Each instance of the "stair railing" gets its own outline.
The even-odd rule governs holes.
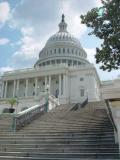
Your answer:
[[[14,115],[13,119],[12,130],[12,131],[16,132],[15,131],[21,128],[27,124],[28,124],[32,121],[45,113],[45,105],[36,105],[34,106],[29,108],[25,110],[18,113],[19,114]]]
[[[81,108],[83,108],[88,102],[88,96],[81,104]]]
[[[115,131],[117,132],[117,128],[114,121],[112,114],[111,107],[110,109],[110,104],[108,99],[105,100],[108,111],[109,115],[111,121]]]
[[[79,103],[75,104],[71,110],[72,112],[74,110],[75,111],[79,109],[79,108],[83,108],[88,102],[88,96],[81,104]]]
[[[108,112],[110,119],[114,129],[115,143],[119,143],[118,132],[118,130],[114,121],[111,109],[110,104],[108,99],[105,100]]]

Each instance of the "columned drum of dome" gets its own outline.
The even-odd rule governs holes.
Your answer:
[[[82,65],[89,64],[88,60],[87,59],[87,55],[83,48],[82,47],[78,39],[76,38],[67,31],[67,23],[65,22],[64,15],[62,15],[62,19],[60,23],[59,24],[59,30],[57,33],[50,37],[46,43],[45,47],[40,51],[39,56],[39,60],[36,62],[35,67],[45,66],[59,64],[63,64],[63,63],[69,66],[78,66]]]

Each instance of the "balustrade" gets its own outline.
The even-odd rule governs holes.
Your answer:
[[[32,107],[27,109],[26,110],[21,112],[16,115],[14,115],[13,120],[12,129],[14,132],[19,129],[26,125],[27,124],[31,123],[30,122],[44,114],[45,110],[45,105],[40,105],[42,106],[38,105],[36,105]]]

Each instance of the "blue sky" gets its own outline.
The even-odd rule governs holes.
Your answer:
[[[89,32],[88,28],[80,23],[80,15],[85,13],[92,8],[101,5],[101,0],[89,0],[91,1],[85,0],[0,0],[0,72],[1,74],[5,71],[17,69],[22,68],[32,67],[38,58],[39,52],[45,44],[47,40],[50,36],[58,31],[58,24],[61,19],[61,14],[64,13],[65,15],[65,19],[68,25],[68,31],[78,38],[81,42],[82,46],[86,51],[88,56],[88,60],[92,63],[94,63],[99,75],[101,80],[106,80],[113,79],[117,77],[120,71],[104,72],[99,69],[99,65],[96,66],[94,56],[95,52],[95,48],[100,46],[101,41],[94,36],[88,36],[88,32]]]

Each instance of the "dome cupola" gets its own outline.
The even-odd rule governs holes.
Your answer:
[[[56,65],[64,63],[68,65],[68,66],[77,65],[84,65],[89,63],[87,59],[87,55],[83,48],[82,47],[78,39],[76,38],[67,31],[67,23],[65,22],[65,18],[64,14],[62,14],[62,18],[60,23],[59,24],[59,31],[50,37],[47,41],[44,48],[40,51],[39,56],[39,60],[36,62],[35,67],[39,67],[44,66],[53,65],[57,64]]]
[[[67,32],[67,25],[64,20],[65,17],[63,13],[62,15],[62,19],[60,23],[59,24],[59,32]]]

